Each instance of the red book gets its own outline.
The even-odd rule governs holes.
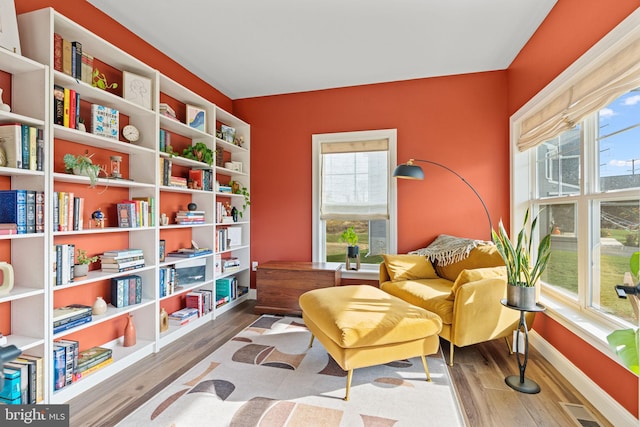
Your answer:
[[[77,121],[76,117],[77,109],[77,98],[76,91],[72,89],[69,89],[69,127],[75,129]]]
[[[62,52],[63,48],[62,45],[63,40],[60,34],[54,32],[54,69],[57,71],[62,71]]]

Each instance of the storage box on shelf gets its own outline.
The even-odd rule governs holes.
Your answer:
[[[10,259],[16,272],[16,287],[7,295],[0,296],[0,313],[11,310],[10,342],[44,359],[44,403],[63,403],[226,311],[247,297],[234,289],[236,299],[220,309],[215,309],[216,278],[234,275],[241,290],[249,286],[250,217],[244,194],[223,195],[216,191],[216,180],[228,184],[231,179],[240,182],[249,191],[249,125],[48,7],[18,16],[23,57],[0,50],[0,88],[3,84],[2,72],[11,74],[11,90],[2,98],[14,108],[11,113],[0,111],[0,124],[18,122],[40,130],[43,140],[42,171],[0,167],[0,189],[33,189],[45,194],[44,232],[39,235],[0,235],[0,256]],[[141,248],[145,263],[131,270],[93,265],[87,275],[73,279],[70,272],[74,251],[67,249],[67,279],[56,284],[57,255],[52,248],[72,245],[86,250],[90,257],[117,248]],[[78,353],[96,348],[109,352],[107,359],[98,361],[63,387],[55,388],[54,350],[61,340],[77,344]],[[216,230],[228,227],[216,221],[216,198],[220,196],[243,214],[232,226],[237,227],[232,248],[215,253]],[[98,296],[108,304],[105,311],[66,327],[54,324],[54,308],[75,304],[92,306]],[[65,154],[86,155],[102,170],[94,186],[90,177],[68,170],[63,160]],[[199,309],[197,318],[161,331],[161,308],[170,313],[195,305]],[[93,70],[89,80],[87,63],[69,67],[55,52],[59,43],[76,48],[76,54],[93,57]],[[164,253],[190,247],[193,240],[202,248],[211,248],[211,252],[191,258],[165,256],[161,262],[160,241],[164,241]],[[119,293],[112,294],[112,286],[120,286],[130,276],[138,276],[134,298],[119,302]],[[124,329],[129,316],[133,316],[137,337],[135,345],[124,346]],[[168,292],[157,284],[164,274],[177,274],[179,282]],[[216,258],[237,259],[234,270],[215,272]],[[97,105],[105,107],[111,128],[91,119]],[[215,165],[216,150],[221,153],[222,167]],[[198,215],[187,214],[192,203],[197,206]],[[66,212],[67,223],[61,223],[61,208]],[[224,124],[225,135],[215,136]],[[164,114],[173,109],[175,119]],[[56,107],[54,93],[61,100]],[[165,182],[166,166],[171,166]],[[182,157],[185,148],[192,152]],[[17,255],[36,254],[33,258]]]
[[[14,278],[12,288],[7,276],[3,277],[3,289],[0,293],[0,330],[8,345],[15,345],[25,354],[41,357],[45,355],[47,346],[45,324],[48,297],[46,289],[47,267],[46,261],[47,231],[44,227],[45,215],[44,209],[38,209],[38,218],[34,207],[20,207],[20,214],[25,222],[21,230],[25,234],[14,234],[18,231],[17,220],[18,206],[8,206],[7,200],[2,200],[0,208],[2,215],[0,223],[7,223],[6,215],[10,215],[12,225],[3,226],[4,230],[0,230],[0,262],[6,263],[3,267],[7,273],[12,269]],[[0,145],[7,163],[0,167],[0,190],[27,190],[44,195],[47,184],[46,180],[48,148],[42,145],[37,169],[28,161],[24,168],[15,162],[19,158],[21,164],[23,147],[22,126],[40,131],[42,138],[46,138],[47,126],[48,100],[46,96],[48,76],[46,67],[34,61],[0,48],[0,87],[2,91],[2,101],[7,108],[0,108],[0,128],[20,129],[19,133],[7,134],[5,130],[0,130],[0,137],[5,140]],[[24,148],[31,150],[31,139],[25,141]],[[42,227],[36,230],[35,225],[36,218]],[[27,220],[30,225],[27,231]]]

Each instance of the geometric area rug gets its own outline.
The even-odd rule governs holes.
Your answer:
[[[463,426],[460,408],[441,352],[426,357],[432,381],[427,382],[420,357],[354,370],[349,402],[343,400],[346,388],[346,373],[331,358],[318,340],[314,340],[313,346],[308,348],[311,335],[301,318],[264,315],[223,345],[119,423],[118,427],[144,426],[181,427],[218,426],[246,427],[250,426],[273,427],[320,427]]]

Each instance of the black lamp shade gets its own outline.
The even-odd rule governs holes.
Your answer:
[[[424,180],[424,172],[420,166],[414,165],[401,164],[397,166],[393,173],[393,177],[407,179]]]

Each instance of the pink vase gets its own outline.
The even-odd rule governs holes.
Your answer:
[[[136,343],[136,333],[135,326],[133,322],[133,317],[130,313],[128,316],[126,325],[124,331],[124,341],[123,346],[125,347],[134,346]]]

